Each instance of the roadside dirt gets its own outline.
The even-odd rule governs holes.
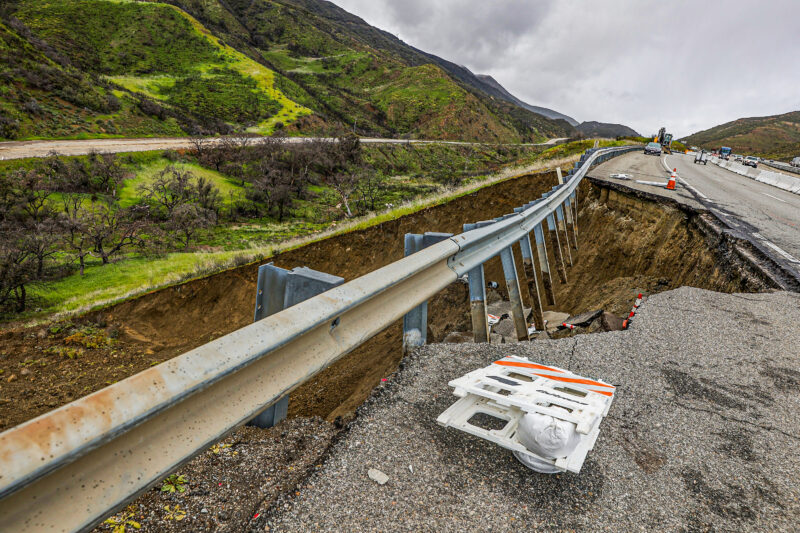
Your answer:
[[[252,300],[255,292],[257,265],[249,265],[155,292],[66,323],[47,328],[6,331],[0,335],[0,429],[8,428],[246,325],[252,321]],[[573,251],[574,266],[567,268],[568,284],[555,283],[557,305],[546,308],[575,314],[597,308],[625,315],[636,292],[656,292],[688,285],[725,292],[762,290],[768,285],[744,270],[728,267],[724,251],[703,228],[697,215],[585,183],[580,192],[579,251]],[[306,266],[351,280],[403,256],[403,234],[430,231],[459,233],[464,222],[496,217],[551,188],[556,182],[555,173],[541,173],[503,182],[444,204],[381,225],[324,240],[274,257],[275,265],[286,268]],[[402,357],[400,321],[291,393],[290,416],[348,419],[383,377],[393,373]],[[428,342],[439,342],[451,331],[470,331],[467,285],[456,283],[430,301]],[[498,258],[487,263],[486,280],[497,280],[503,293],[502,271]],[[554,255],[550,246],[551,267]]]

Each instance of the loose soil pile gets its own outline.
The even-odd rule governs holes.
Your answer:
[[[0,429],[8,428],[251,323],[258,265],[247,266],[154,292],[69,322],[46,327],[9,331],[0,335]],[[624,315],[637,292],[656,292],[686,285],[726,292],[762,290],[769,285],[744,268],[733,267],[729,251],[698,214],[634,197],[584,182],[580,190],[579,251],[573,251],[574,266],[567,268],[568,284],[555,284],[557,306],[551,308],[573,314],[598,308]],[[463,223],[497,217],[550,189],[556,182],[555,173],[547,172],[506,181],[449,202],[380,225],[320,241],[273,257],[275,264],[286,269],[305,266],[350,280],[403,257],[403,234],[430,231],[460,233]],[[394,372],[401,358],[401,326],[398,322],[291,393],[290,416],[318,416],[331,421],[350,417],[382,377]],[[430,301],[428,342],[439,342],[451,331],[470,331],[468,292],[465,284],[455,283]],[[498,258],[486,263],[486,280],[503,280]]]

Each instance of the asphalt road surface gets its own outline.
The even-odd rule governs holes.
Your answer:
[[[606,531],[621,532],[644,531],[796,531],[800,518],[800,359],[796,348],[800,342],[800,295],[784,292],[765,294],[723,294],[692,288],[683,288],[654,295],[641,306],[629,330],[515,344],[442,344],[425,346],[405,359],[405,368],[382,384],[318,470],[303,485],[260,518],[259,528],[273,532],[332,531]],[[580,474],[545,475],[528,470],[503,448],[462,432],[437,426],[436,417],[456,401],[448,381],[512,353],[617,385],[617,394]],[[372,467],[388,475],[388,482],[381,486],[367,476]]]
[[[161,138],[115,139],[60,140],[0,142],[0,160],[36,157],[44,157],[53,152],[67,156],[85,155],[93,151],[104,153],[116,153],[174,149],[186,149],[191,147],[191,143],[188,137],[182,138]],[[432,144],[477,145],[482,143],[451,141],[362,138],[361,142],[367,144]],[[528,144],[524,146],[542,146],[553,145],[567,139],[563,138],[556,138],[540,144]],[[314,139],[306,137],[292,137],[287,139],[291,142],[296,143],[307,142]],[[219,142],[220,138],[208,139],[213,143]]]
[[[657,157],[634,152],[611,160],[591,170],[590,175],[675,199],[693,206],[710,210],[720,218],[730,227],[759,246],[780,264],[800,276],[800,196],[739,175],[710,163],[703,165],[694,164],[692,155],[676,154]],[[637,184],[635,180],[665,182],[670,174],[666,168],[677,168],[679,180],[677,191],[668,191],[657,186]],[[621,180],[609,177],[617,172],[631,175],[632,180]]]

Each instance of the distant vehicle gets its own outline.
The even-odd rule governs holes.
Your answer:
[[[758,158],[753,156],[748,156],[743,159],[742,163],[746,166],[750,166],[754,168],[757,168],[758,162]]]
[[[744,161],[743,160],[743,156],[738,154],[734,154],[733,156],[735,161],[740,162]]]
[[[790,162],[791,166],[796,167],[800,167],[800,157],[796,157]]]
[[[656,142],[649,142],[644,149],[644,155],[650,154],[660,156],[662,152],[662,147],[660,143]]]
[[[731,155],[732,149],[729,147],[722,146],[719,151],[719,157],[722,159],[729,160]]]
[[[696,152],[694,162],[696,164],[702,164],[707,165],[708,159],[708,153],[704,150],[700,150],[702,151]]]

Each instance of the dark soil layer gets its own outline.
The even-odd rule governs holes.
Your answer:
[[[124,509],[108,519],[95,531],[114,531],[114,526],[127,525],[126,531],[157,532],[215,531],[220,532],[263,531],[262,511],[280,495],[300,487],[310,472],[319,468],[339,430],[329,423],[317,418],[294,418],[268,430],[247,426],[239,428],[230,436],[181,467],[176,474],[145,493]],[[129,521],[135,522],[140,528],[133,527]]]
[[[10,331],[0,335],[0,429],[10,427],[251,323],[258,265],[250,265],[154,292],[56,327]],[[585,183],[581,186],[581,209],[578,251],[572,252],[575,265],[567,268],[568,284],[555,283],[557,310],[571,313],[600,308],[625,315],[637,292],[655,292],[688,285],[725,292],[762,290],[769,285],[744,268],[735,268],[725,248],[703,224],[701,216]],[[444,204],[373,227],[320,241],[273,257],[276,265],[289,269],[303,265],[351,280],[403,256],[403,234],[431,231],[460,233],[463,223],[496,217],[551,188],[557,180],[551,171],[506,181]],[[291,393],[290,416],[317,416],[331,420],[349,417],[382,377],[394,372],[401,357],[401,326],[398,322]],[[448,332],[470,330],[467,286],[457,282],[430,301],[428,342],[439,342]],[[486,278],[500,282],[503,278],[498,258],[487,263]]]

